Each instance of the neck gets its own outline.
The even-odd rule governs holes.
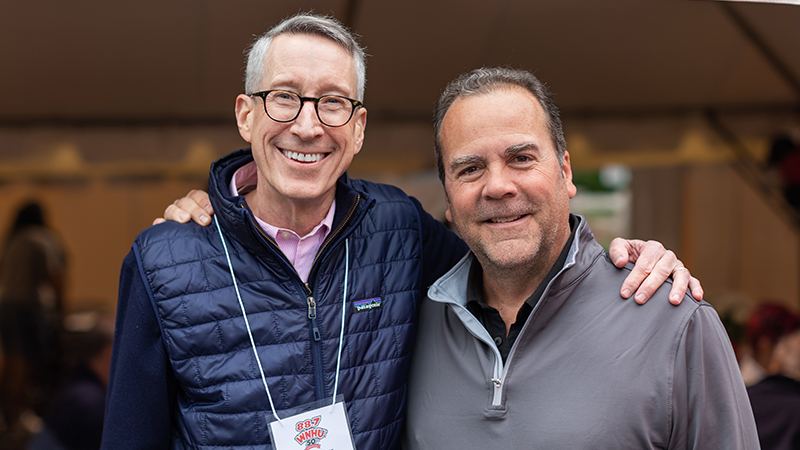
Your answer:
[[[280,228],[292,230],[300,236],[305,236],[324,220],[330,209],[335,195],[335,191],[321,198],[309,200],[297,200],[280,196],[274,199],[268,199],[257,189],[245,195],[248,204],[256,217],[273,226]]]
[[[501,270],[483,265],[483,279],[484,297],[486,304],[494,308],[498,311],[506,326],[507,334],[511,327],[516,321],[518,311],[526,301],[535,291],[546,275],[548,268],[543,272],[539,270]]]
[[[507,333],[515,322],[520,308],[536,291],[558,260],[566,244],[569,240],[569,226],[567,233],[557,237],[553,243],[540,250],[548,250],[546,254],[539,253],[531,261],[512,267],[501,267],[494,265],[489,261],[482,261],[484,297],[486,304],[498,310],[506,326]]]

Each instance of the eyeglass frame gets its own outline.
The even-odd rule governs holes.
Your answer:
[[[299,115],[302,111],[304,104],[309,101],[313,102],[317,117],[321,124],[331,128],[337,128],[346,125],[352,118],[357,108],[364,107],[363,102],[343,96],[334,94],[330,94],[315,98],[313,97],[303,97],[294,92],[283,89],[272,89],[248,94],[252,97],[261,97],[264,110],[266,115],[275,122],[286,123],[296,120]],[[272,92],[284,92],[292,94],[298,97],[300,101],[300,106],[297,111],[296,115],[292,118],[287,120],[278,120],[271,116],[267,110],[266,101],[266,97]],[[333,126],[326,123],[322,120],[319,114],[318,104],[320,100],[327,97],[334,97],[343,99],[348,101],[352,104],[352,109],[349,116],[345,122],[340,125]]]

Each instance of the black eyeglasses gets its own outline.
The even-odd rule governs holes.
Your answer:
[[[301,97],[294,92],[281,90],[268,90],[250,94],[250,96],[261,97],[264,103],[265,112],[272,120],[283,123],[295,120],[299,115],[304,103],[308,101],[313,102],[317,116],[321,123],[330,127],[339,127],[348,123],[356,109],[363,106],[362,102],[338,95],[328,95],[317,98],[309,97]]]

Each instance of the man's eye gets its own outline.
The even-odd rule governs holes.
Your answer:
[[[479,170],[476,166],[470,166],[465,168],[460,171],[459,176],[467,176],[473,174]]]
[[[288,105],[295,106],[299,101],[298,97],[293,94],[289,92],[279,91],[275,91],[265,100],[279,105]]]
[[[337,97],[333,96],[323,97],[320,102],[320,105],[325,107],[332,108],[342,108],[346,106],[346,101],[342,98]]]

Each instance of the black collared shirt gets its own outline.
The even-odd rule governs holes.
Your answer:
[[[570,236],[554,265],[532,295],[528,298],[518,311],[516,320],[506,335],[506,326],[498,310],[486,304],[484,298],[482,268],[477,259],[473,259],[468,278],[467,295],[467,308],[481,323],[493,338],[500,352],[504,363],[523,326],[548,284],[563,267],[574,239],[574,230],[577,224],[574,216],[570,216],[569,220],[571,231]]]

